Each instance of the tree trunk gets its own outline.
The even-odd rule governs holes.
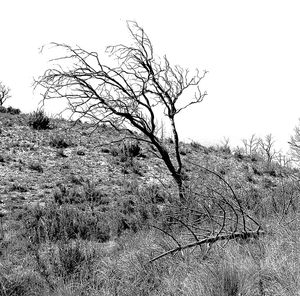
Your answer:
[[[180,174],[176,173],[175,175],[172,174],[173,177],[177,185],[178,189],[179,198],[181,203],[185,203],[186,202],[184,186],[182,178]]]

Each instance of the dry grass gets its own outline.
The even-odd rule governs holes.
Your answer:
[[[233,185],[250,213],[259,220],[268,234],[258,239],[221,242],[168,256],[149,264],[150,259],[175,246],[163,233],[149,226],[156,223],[167,227],[172,212],[166,208],[174,199],[172,185],[159,162],[148,153],[146,147],[134,145],[123,151],[117,146],[104,149],[96,146],[117,136],[104,127],[91,136],[87,131],[89,127],[84,123],[68,131],[68,141],[75,144],[64,146],[64,158],[57,156],[57,145],[49,145],[53,139],[58,143],[64,142],[55,136],[57,132],[69,127],[72,123],[56,120],[52,130],[34,130],[27,126],[27,117],[22,114],[13,116],[6,113],[0,119],[2,123],[0,152],[2,156],[0,178],[1,207],[8,213],[3,219],[4,238],[0,242],[0,295],[58,295],[154,295],[257,296],[276,295],[289,296],[300,295],[299,192],[298,184],[290,178],[291,171],[275,166],[271,173],[264,170],[265,163],[246,157],[235,157],[228,152],[218,148],[208,149],[196,143],[185,147],[183,159],[198,160],[203,164],[220,173]],[[192,168],[185,168],[185,174],[196,183],[190,188],[191,192],[199,185],[199,180],[220,186],[203,173],[195,173]],[[130,159],[130,163],[107,152],[116,150]],[[174,227],[173,231],[180,237],[182,229]],[[156,176],[163,176],[164,185],[157,181]],[[146,157],[140,158],[141,151]]]

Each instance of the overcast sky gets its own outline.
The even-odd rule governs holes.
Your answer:
[[[54,0],[50,1],[32,0],[1,0],[0,5],[1,14],[0,21],[1,34],[0,49],[0,80],[10,87],[12,91],[11,105],[25,112],[34,111],[40,98],[38,93],[33,93],[31,85],[34,77],[39,76],[47,67],[47,53],[43,55],[39,54],[39,47],[50,42],[61,42],[73,45],[77,44],[88,50],[97,51],[102,54],[106,46],[122,42],[131,44],[126,26],[126,20],[135,20],[142,26],[152,41],[155,52],[158,56],[166,55],[172,63],[193,69],[209,70],[201,88],[208,91],[208,95],[202,103],[187,110],[180,118],[179,126],[181,137],[185,139],[193,139],[204,144],[219,142],[223,137],[229,137],[233,146],[239,143],[241,138],[248,138],[254,133],[260,136],[270,133],[276,138],[278,147],[287,148],[286,144],[300,116],[300,1],[257,0],[247,1],[241,0],[171,1],[165,0],[137,1],[94,1],[90,0],[78,1]],[[47,113],[53,113],[59,111],[60,106],[56,104],[47,105]]]

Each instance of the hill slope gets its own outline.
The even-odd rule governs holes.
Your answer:
[[[51,119],[52,129],[34,130],[28,126],[28,114],[13,115],[0,112],[0,204],[2,235],[1,243],[0,295],[30,295],[34,292],[42,295],[110,295],[242,295],[290,295],[289,289],[294,293],[300,289],[297,281],[300,277],[288,278],[285,268],[294,273],[297,267],[291,264],[299,252],[294,249],[298,244],[297,234],[299,186],[293,170],[274,164],[266,164],[259,155],[249,156],[231,152],[221,147],[206,148],[196,143],[181,143],[181,155],[185,164],[184,171],[189,185],[187,189],[190,206],[197,200],[207,201],[208,208],[218,194],[223,198],[228,198],[228,189],[220,179],[225,180],[238,195],[245,209],[270,235],[254,241],[230,241],[225,244],[206,245],[193,251],[178,252],[176,256],[167,256],[149,267],[147,261],[159,254],[175,246],[166,233],[171,234],[186,242],[193,241],[193,237],[187,236],[186,229],[173,222],[179,217],[186,217],[192,213],[191,206],[186,213],[183,206],[178,210],[176,189],[161,160],[157,159],[145,143],[115,142],[121,135],[106,126],[96,128],[86,123],[75,123],[59,119]],[[130,156],[123,151],[128,145],[138,145],[137,153]],[[197,231],[208,226],[208,222],[202,221]],[[156,223],[162,227],[162,232],[150,226]],[[279,262],[279,256],[284,249],[287,255]],[[166,139],[164,144],[169,147],[172,143]],[[285,274],[284,281],[278,279]],[[211,175],[206,169],[216,173]],[[199,206],[194,204],[194,211]]]

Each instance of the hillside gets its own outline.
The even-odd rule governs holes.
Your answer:
[[[260,155],[245,155],[220,147],[205,147],[195,142],[181,144],[181,154],[189,187],[189,207],[186,213],[176,202],[176,188],[162,161],[157,159],[145,143],[115,142],[123,136],[105,125],[96,128],[88,123],[76,123],[61,119],[51,119],[51,129],[36,130],[28,125],[29,115],[0,113],[0,205],[2,236],[0,243],[0,295],[257,295],[295,295],[300,292],[298,264],[298,199],[300,191],[297,179],[298,171],[273,163],[268,165]],[[214,200],[216,192],[226,199],[230,195],[218,176],[228,182],[241,201],[245,209],[261,226],[267,235],[249,241],[232,240],[176,253],[149,264],[149,260],[173,247],[174,242],[164,231],[177,237],[186,242],[193,241],[185,229],[171,219],[185,213],[191,214],[197,194],[204,200]],[[166,147],[173,145],[170,140],[165,139]],[[153,226],[165,227],[163,232]],[[201,227],[209,229],[206,221]],[[207,173],[206,169],[217,174]]]

